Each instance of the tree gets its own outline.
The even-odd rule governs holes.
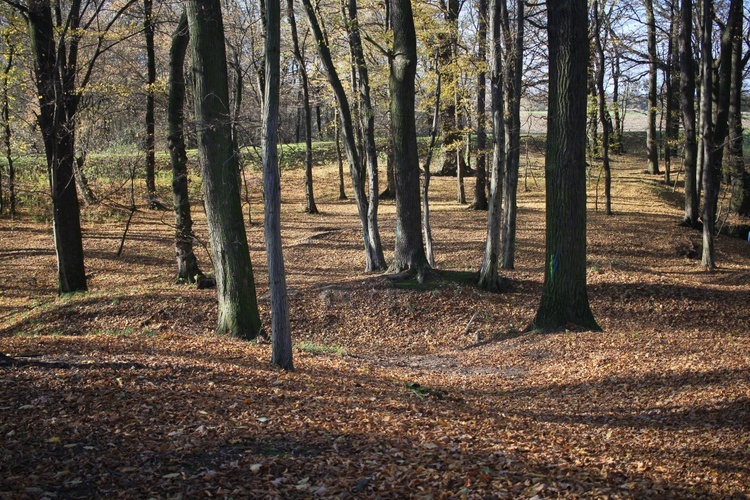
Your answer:
[[[29,0],[23,5],[5,0],[8,4],[16,8],[25,16],[28,23],[39,108],[38,120],[44,143],[52,202],[54,238],[58,267],[58,291],[64,293],[87,290],[80,217],[80,209],[74,176],[76,116],[82,93],[90,81],[95,63],[100,56],[120,41],[109,36],[109,32],[123,14],[136,0],[130,0],[120,4],[104,18],[102,11],[110,5],[106,2],[82,5],[80,0],[72,0],[64,19],[60,10],[56,10],[57,26],[53,20],[52,5],[49,0]],[[79,58],[80,41],[92,26],[97,26],[86,61]],[[90,16],[82,22],[84,13]]]
[[[596,58],[595,82],[597,90],[598,104],[598,115],[602,130],[601,152],[603,169],[605,176],[605,215],[612,215],[611,200],[611,181],[610,158],[609,154],[610,148],[610,140],[612,125],[607,108],[604,81],[606,62],[604,48],[604,44],[602,39],[603,33],[602,19],[604,16],[603,7],[600,9],[598,0],[594,0],[593,5],[593,13],[595,22],[594,31],[594,38],[597,60]]]
[[[572,325],[593,330],[600,330],[590,309],[586,288],[586,184],[585,179],[587,66],[589,58],[586,0],[561,0],[548,3],[549,75],[548,120],[545,173],[546,177],[546,241],[545,274],[540,305],[532,326],[544,330],[554,330]]]
[[[441,98],[441,122],[443,137],[443,163],[440,171],[441,175],[457,175],[457,168],[467,169],[460,152],[461,146],[461,133],[458,127],[456,97],[458,90],[458,66],[457,62],[458,42],[458,21],[462,3],[458,0],[444,0],[440,0],[440,5],[446,25],[445,32],[441,34],[439,47],[440,67],[443,72],[442,76],[443,82],[442,88],[445,93]]]
[[[154,87],[156,80],[156,66],[154,41],[153,0],[143,0],[144,14],[144,32],[146,44],[147,77],[146,96],[146,111],[145,115],[146,129],[145,145],[146,153],[146,180],[148,204],[150,209],[159,209],[160,205],[156,198],[155,173],[155,144]]]
[[[692,42],[693,16],[692,17],[693,5],[692,0],[682,0],[680,12],[681,17],[679,41],[680,67],[680,105],[685,138],[683,163],[685,182],[685,207],[683,224],[689,227],[697,227],[699,212],[699,198],[697,188],[697,152],[695,97],[696,84],[695,77],[695,64],[693,55]]]
[[[391,121],[394,152],[394,172],[396,187],[396,221],[394,258],[388,270],[392,272],[408,271],[416,274],[419,281],[423,281],[426,272],[431,269],[427,261],[423,245],[420,216],[419,170],[415,116],[415,93],[414,86],[417,66],[416,33],[410,0],[389,0],[393,36],[392,61],[390,75],[391,101]]]
[[[653,0],[645,0],[646,16],[648,31],[649,80],[648,93],[648,113],[647,146],[648,163],[647,172],[650,174],[659,174],[658,157],[658,145],[656,137],[657,95],[657,81],[658,59],[656,39],[656,24],[653,4]]]
[[[745,170],[743,158],[743,139],[741,110],[742,106],[743,63],[742,46],[743,15],[736,15],[731,28],[732,51],[731,56],[731,76],[729,102],[729,113],[728,122],[729,128],[728,157],[729,169],[731,173],[732,195],[731,209],[738,214],[750,215],[750,175]],[[731,8],[738,8],[733,1]]]
[[[488,210],[488,203],[486,189],[486,164],[487,152],[485,151],[486,145],[486,62],[487,40],[487,26],[488,4],[487,0],[479,0],[477,12],[478,19],[477,38],[478,49],[477,54],[477,80],[476,125],[477,151],[475,167],[476,171],[476,178],[474,194],[474,200],[471,206],[474,210]]]
[[[302,0],[308,22],[315,38],[320,60],[332,89],[337,103],[343,141],[349,164],[354,194],[363,231],[367,271],[384,270],[386,266],[379,234],[377,219],[372,218],[373,211],[369,210],[367,197],[365,191],[363,171],[355,136],[355,129],[352,118],[351,108],[345,91],[334,65],[327,39],[323,32],[314,8],[309,0]]]
[[[280,82],[280,1],[267,1],[265,7],[266,30],[265,53],[265,85],[263,115],[262,155],[265,203],[265,231],[266,249],[268,262],[272,328],[272,350],[271,363],[290,371],[294,369],[293,365],[288,298],[281,237],[281,194],[277,147]],[[294,19],[290,6],[290,20]]]
[[[490,185],[490,195],[487,228],[487,235],[483,260],[479,271],[478,286],[489,291],[499,291],[501,287],[501,282],[498,270],[501,247],[501,213],[503,189],[503,182],[506,160],[504,141],[505,135],[503,88],[503,68],[501,44],[502,0],[490,0],[489,12],[490,18],[491,42],[490,47],[491,69],[491,98],[493,133],[493,158]]]
[[[306,149],[305,162],[306,212],[310,214],[317,214],[319,212],[315,203],[313,187],[312,158],[312,121],[309,90],[309,79],[306,65],[306,61],[301,50],[298,37],[296,21],[294,13],[293,0],[287,0],[287,12],[293,45],[293,53],[298,66],[302,82],[302,90]]]
[[[187,16],[184,10],[172,38],[169,61],[169,92],[167,113],[168,117],[168,144],[172,167],[172,175],[173,201],[175,221],[175,248],[177,264],[177,283],[194,283],[202,273],[199,267],[193,249],[192,217],[188,192],[188,181],[187,158],[184,137],[184,109],[185,95],[184,62],[189,42],[189,36]]]
[[[231,138],[231,126],[224,33],[219,0],[190,0],[187,5],[195,89],[195,112],[198,131],[199,155],[203,179],[203,189],[219,305],[217,333],[252,340],[262,333],[252,269],[242,213],[238,180],[238,162]]]
[[[4,67],[2,73],[2,92],[1,117],[3,124],[3,132],[6,166],[7,164],[8,184],[7,188],[8,192],[7,203],[2,192],[2,171],[0,168],[0,213],[4,212],[7,204],[8,210],[8,214],[12,217],[16,217],[15,173],[15,168],[12,143],[13,137],[13,133],[11,125],[11,98],[10,94],[14,72],[14,58],[16,54],[17,48],[15,43],[12,39],[10,32],[11,28],[10,23],[2,33],[2,35],[4,45],[6,50]]]

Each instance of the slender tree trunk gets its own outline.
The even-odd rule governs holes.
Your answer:
[[[743,16],[735,16],[735,24],[731,25],[732,33],[731,76],[729,102],[729,127],[728,160],[732,186],[732,200],[730,209],[737,214],[750,215],[750,175],[745,170],[743,155],[743,134],[741,108],[743,76],[742,38],[743,24]]]
[[[701,36],[700,40],[702,56],[701,63],[703,69],[701,98],[702,146],[704,156],[703,179],[704,202],[701,216],[703,224],[703,236],[702,265],[706,268],[711,269],[715,268],[715,256],[714,243],[715,221],[720,178],[720,165],[714,165],[712,152],[715,146],[713,142],[714,135],[712,111],[712,102],[711,89],[713,84],[712,57],[712,20],[711,16],[713,0],[701,0]]]
[[[619,85],[621,77],[620,56],[619,50],[616,50],[611,62],[612,70],[612,106],[614,118],[614,125],[612,131],[612,136],[610,140],[611,144],[611,153],[620,155],[624,153],[622,139],[622,121],[619,100],[620,96],[619,91]]]
[[[488,4],[487,0],[478,0],[478,24],[477,37],[478,41],[477,64],[478,68],[477,75],[477,100],[476,104],[477,124],[476,130],[477,142],[476,167],[476,178],[472,208],[476,210],[488,210],[488,204],[486,189],[486,160],[487,156],[486,147],[486,71],[485,67],[487,62],[487,26]]]
[[[396,222],[394,259],[388,271],[397,272],[407,270],[416,273],[419,281],[423,280],[425,274],[430,268],[424,251],[421,228],[420,214],[419,169],[415,116],[415,91],[414,87],[417,64],[416,35],[410,0],[389,0],[391,4],[391,19],[393,31],[393,57],[390,74],[391,104],[391,120],[394,145],[394,168],[396,187]]]
[[[8,52],[6,55],[6,64],[3,72],[2,89],[2,116],[4,132],[5,154],[7,165],[9,182],[8,187],[9,197],[8,195],[7,203],[3,195],[2,184],[2,173],[0,169],[0,214],[4,212],[7,204],[9,215],[13,218],[15,217],[15,169],[12,151],[12,132],[10,118],[10,98],[9,94],[10,82],[10,73],[12,69],[15,52],[15,48],[10,42],[10,37],[7,33],[4,37]]]
[[[199,267],[193,249],[192,219],[188,191],[188,181],[187,158],[184,139],[184,110],[185,96],[184,61],[189,43],[189,37],[187,17],[183,11],[171,42],[169,65],[168,127],[169,131],[168,140],[172,169],[173,202],[175,221],[175,249],[177,264],[177,283],[194,283],[198,277],[203,275]]]
[[[441,75],[439,68],[439,58],[435,57],[435,71],[437,80],[435,94],[435,101],[429,147],[423,164],[424,180],[422,194],[423,216],[423,227],[425,243],[425,248],[427,260],[430,266],[434,268],[435,266],[433,243],[430,220],[429,197],[429,189],[431,177],[431,173],[430,168],[438,131],[440,113]]]
[[[517,0],[516,7],[515,34],[511,29],[507,11],[507,0],[503,0],[503,15],[504,37],[506,41],[506,47],[510,47],[507,61],[506,88],[506,119],[507,123],[505,128],[506,152],[507,157],[504,181],[504,201],[502,237],[502,267],[506,269],[514,269],[516,242],[517,197],[518,182],[520,161],[520,136],[521,132],[520,107],[522,92],[522,79],[524,48],[524,0]]]
[[[443,71],[443,90],[454,94],[442,98],[441,122],[443,138],[443,162],[439,175],[456,175],[461,156],[456,152],[461,150],[461,134],[457,126],[457,106],[454,98],[458,80],[457,76],[458,70],[455,61],[455,55],[457,51],[458,21],[460,6],[459,0],[447,0],[447,4],[442,0],[441,5],[443,9],[448,32],[444,35],[440,47],[440,66]],[[460,168],[466,168],[463,164]]]
[[[75,74],[64,75],[69,81],[64,81],[57,59],[57,47],[50,3],[44,0],[29,0],[27,4],[32,56],[34,60],[35,77],[40,109],[38,119],[44,142],[52,197],[53,225],[58,268],[59,293],[67,293],[87,290],[80,219],[80,210],[74,177],[75,129],[75,96],[64,89],[72,87],[71,92],[75,89]],[[81,2],[75,2],[70,7],[74,19]]]
[[[154,98],[154,87],[156,80],[156,71],[154,37],[153,10],[153,0],[144,0],[143,4],[144,8],[144,32],[146,43],[147,62],[146,115],[146,141],[145,145],[146,153],[146,177],[147,193],[149,208],[153,210],[161,207],[156,198],[155,173],[155,137]]]
[[[252,340],[262,333],[252,268],[242,212],[238,179],[238,161],[231,138],[231,120],[223,24],[219,0],[190,0],[187,5],[195,81],[195,112],[198,125],[199,155],[203,176],[203,188],[219,304],[217,333]]]
[[[501,213],[503,190],[503,181],[506,164],[505,143],[505,126],[503,114],[504,109],[503,88],[503,70],[501,45],[502,37],[501,27],[502,23],[501,7],[501,0],[490,0],[489,9],[491,38],[490,49],[491,73],[491,97],[493,136],[493,157],[490,184],[490,193],[487,228],[487,235],[483,259],[479,270],[478,287],[491,291],[500,291],[502,287],[499,272],[499,261],[501,253],[501,238],[502,224]]]
[[[610,148],[610,136],[612,123],[607,118],[608,112],[606,106],[606,99],[604,83],[604,77],[606,60],[601,35],[602,29],[601,20],[604,12],[600,12],[598,0],[594,0],[593,7],[595,15],[595,19],[594,38],[597,55],[596,76],[595,74],[598,96],[599,120],[602,127],[602,145],[601,149],[605,183],[604,191],[605,195],[605,215],[612,215],[611,200],[611,177],[609,152]]]
[[[670,7],[670,27],[667,62],[665,74],[666,94],[666,105],[665,170],[665,183],[671,184],[672,159],[678,155],[676,145],[679,140],[679,112],[680,98],[678,93],[680,68],[679,63],[679,24],[680,20],[679,9],[675,1]]]
[[[336,115],[334,121],[335,133],[335,139],[337,156],[339,177],[339,200],[346,200],[347,198],[344,187],[344,171],[342,154],[341,149],[341,143],[338,113],[338,110],[335,111]]]
[[[305,211],[310,214],[318,214],[319,212],[315,203],[313,185],[312,139],[312,117],[309,92],[309,84],[305,58],[303,56],[300,48],[295,17],[293,7],[293,0],[287,0],[287,6],[288,16],[292,38],[294,55],[298,65],[301,78],[302,90],[306,148],[305,163],[306,168],[305,174],[306,207]]]
[[[653,0],[645,0],[648,31],[649,76],[647,145],[648,163],[647,172],[650,174],[659,174],[658,157],[658,143],[656,137],[657,95],[657,82],[658,60],[656,37],[656,24],[653,6]]]
[[[684,170],[685,198],[685,208],[683,224],[690,227],[697,227],[699,214],[699,197],[697,189],[697,152],[696,127],[695,96],[695,66],[692,45],[692,31],[693,25],[692,10],[692,0],[682,0],[681,6],[680,53],[680,90],[682,119],[685,137],[683,166]]]
[[[266,89],[264,97],[262,151],[265,200],[265,236],[268,261],[272,328],[272,352],[271,363],[290,371],[294,369],[293,364],[288,298],[281,237],[281,200],[280,177],[277,151],[280,81],[280,2],[268,1],[266,5],[267,34],[265,44]],[[311,135],[310,115],[308,102],[306,115],[307,121],[307,137],[309,142]],[[295,36],[294,14],[289,0],[289,16]],[[301,56],[297,42],[295,52]],[[300,69],[304,75],[304,66],[300,63]]]
[[[302,0],[306,15],[317,44],[318,53],[337,102],[344,144],[348,159],[355,198],[363,231],[363,237],[365,248],[366,263],[365,270],[370,271],[382,270],[386,268],[382,247],[376,244],[380,240],[379,233],[372,235],[368,217],[368,203],[364,183],[364,177],[355,135],[355,131],[348,99],[333,62],[329,48],[310,0]]]
[[[555,330],[573,325],[592,330],[600,330],[590,309],[586,287],[586,192],[585,169],[586,84],[589,53],[587,18],[588,10],[586,0],[560,0],[548,4],[549,70],[549,95],[546,158],[546,243],[545,274],[541,302],[532,327],[544,330]]]

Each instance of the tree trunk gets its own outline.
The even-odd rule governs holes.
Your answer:
[[[219,309],[217,332],[245,339],[253,339],[262,333],[253,275],[242,212],[238,179],[238,162],[231,139],[231,126],[224,33],[219,0],[190,0],[187,5],[195,81],[195,112],[198,125],[199,155],[203,178],[203,188],[210,241],[217,286]]]
[[[600,330],[590,309],[586,287],[586,193],[585,170],[586,84],[589,53],[586,0],[562,0],[548,4],[549,68],[549,95],[546,158],[546,243],[545,274],[540,305],[532,327],[547,331],[567,328],[571,325],[593,330]]]
[[[430,168],[438,131],[440,112],[440,99],[442,78],[439,69],[439,58],[436,57],[435,64],[435,71],[437,80],[435,94],[435,104],[433,108],[433,116],[429,147],[423,165],[424,178],[422,194],[423,216],[423,226],[426,256],[430,266],[434,268],[435,266],[433,243],[430,220],[429,197],[429,189],[431,177],[431,173]]]
[[[288,298],[281,237],[281,191],[277,149],[280,81],[280,2],[268,1],[266,5],[267,32],[265,42],[266,89],[264,94],[262,144],[262,154],[265,200],[265,237],[268,262],[272,328],[272,350],[271,363],[289,371],[293,370],[292,348]],[[296,39],[296,28],[291,0],[288,3],[290,21],[294,38]],[[307,122],[307,141],[311,140],[311,124],[308,101],[306,114]],[[295,39],[295,52],[302,60],[297,41]],[[305,76],[304,61],[300,65],[301,72]]]
[[[439,175],[457,175],[457,168],[462,161],[459,153],[461,146],[461,134],[457,126],[457,106],[454,98],[458,81],[457,75],[458,69],[455,59],[458,41],[458,21],[460,6],[459,0],[447,0],[447,6],[444,0],[440,2],[444,12],[444,18],[447,25],[447,34],[443,34],[439,50],[440,56],[440,66],[443,72],[443,90],[452,94],[441,98],[442,105],[441,116],[441,121],[443,140],[443,162]],[[466,165],[460,165],[464,170]]]
[[[504,181],[504,201],[502,237],[502,268],[507,269],[514,269],[516,241],[517,195],[520,160],[520,136],[521,132],[520,105],[522,94],[522,79],[524,48],[524,0],[518,0],[516,6],[515,34],[511,31],[507,7],[507,0],[503,0],[503,15],[504,37],[506,41],[506,47],[510,47],[507,60],[506,87],[506,116],[507,123],[505,128],[506,152],[507,157]]]
[[[422,238],[420,214],[419,169],[415,116],[415,91],[414,87],[417,63],[416,38],[413,15],[410,0],[389,0],[391,4],[391,19],[393,31],[393,58],[390,75],[391,103],[391,121],[394,146],[394,169],[396,188],[396,222],[394,259],[388,271],[397,272],[408,270],[415,273],[420,281],[424,280],[424,275],[430,268],[425,255]]]
[[[680,53],[680,92],[681,100],[680,104],[685,138],[683,163],[685,184],[685,208],[683,224],[690,227],[697,227],[699,214],[699,196],[697,190],[697,151],[696,128],[695,95],[695,64],[693,55],[692,40],[693,19],[692,14],[692,0],[682,0],[681,6]]]
[[[680,98],[678,93],[679,83],[679,42],[678,38],[679,28],[679,12],[675,1],[670,7],[670,27],[667,62],[665,70],[666,99],[665,156],[665,184],[671,184],[672,158],[677,157],[678,152],[676,146],[679,140],[679,112]]]
[[[154,40],[153,9],[153,0],[144,0],[143,4],[144,8],[144,32],[146,43],[147,66],[146,111],[146,135],[145,139],[146,159],[146,177],[147,193],[149,208],[153,210],[158,209],[160,206],[156,198],[155,175],[155,132],[154,103],[154,87],[156,79],[156,70]]]
[[[15,51],[15,47],[10,43],[10,36],[6,33],[3,38],[8,49],[6,56],[6,64],[3,72],[2,89],[2,117],[4,132],[4,136],[5,154],[9,178],[8,187],[9,196],[7,202],[3,195],[2,184],[2,172],[0,169],[0,214],[3,213],[8,205],[8,213],[13,219],[15,216],[15,170],[14,161],[12,153],[12,132],[10,118],[10,98],[9,94],[10,82],[10,73],[12,69]]]
[[[169,69],[168,125],[168,140],[172,169],[173,202],[175,221],[175,248],[177,264],[177,283],[195,283],[198,276],[204,275],[199,268],[193,249],[192,219],[188,191],[188,181],[187,158],[184,139],[184,108],[185,96],[184,61],[189,42],[187,15],[183,12],[173,36],[170,50]]]
[[[599,4],[598,0],[594,0],[593,6],[595,18],[594,39],[597,55],[597,59],[595,79],[596,80],[598,99],[598,110],[599,120],[602,127],[601,155],[605,179],[604,194],[605,192],[605,215],[612,215],[611,200],[611,177],[609,152],[610,146],[610,138],[612,123],[607,119],[608,115],[606,104],[606,97],[604,83],[604,77],[606,60],[601,35],[602,28],[601,21],[604,13],[599,11]]]
[[[344,171],[342,155],[341,150],[341,143],[339,123],[338,111],[337,109],[336,116],[334,121],[335,133],[334,132],[335,138],[338,165],[339,179],[339,200],[346,200],[347,198],[344,187]]]
[[[502,287],[499,272],[499,260],[501,252],[501,236],[502,224],[501,213],[503,190],[503,180],[506,163],[505,146],[505,126],[503,114],[504,109],[503,88],[503,71],[501,42],[502,38],[501,29],[502,18],[501,11],[501,0],[490,0],[489,9],[491,37],[490,50],[491,72],[491,97],[493,136],[493,157],[490,184],[490,193],[487,228],[487,235],[483,260],[479,270],[478,287],[491,291],[500,291]]]
[[[612,131],[612,136],[610,140],[611,144],[611,153],[620,155],[624,153],[622,138],[622,127],[623,125],[620,111],[619,94],[619,84],[621,76],[620,61],[620,57],[619,50],[616,50],[611,62],[612,70],[612,104],[614,119],[614,125]]]
[[[356,142],[354,126],[348,99],[333,62],[329,48],[310,0],[302,0],[306,15],[317,45],[318,53],[337,102],[344,144],[348,159],[355,198],[362,227],[366,261],[365,271],[373,271],[385,269],[386,265],[379,234],[379,229],[375,227],[376,234],[372,234],[368,218],[368,203],[364,183],[364,177],[358,149]]]
[[[289,21],[293,44],[293,52],[298,65],[302,82],[302,91],[306,149],[305,160],[306,169],[305,174],[306,212],[310,214],[318,214],[319,212],[315,203],[313,186],[312,135],[312,116],[310,102],[308,76],[306,66],[306,62],[302,54],[299,44],[296,22],[293,7],[293,0],[287,0],[287,13]]]
[[[745,170],[743,156],[743,137],[741,107],[743,76],[742,46],[743,16],[739,15],[734,18],[735,23],[731,27],[732,31],[731,78],[729,94],[729,111],[728,122],[729,130],[728,153],[728,169],[731,173],[732,198],[730,208],[733,212],[744,215],[750,215],[750,176]]]
[[[658,143],[656,137],[657,95],[657,82],[658,60],[656,38],[656,25],[653,6],[653,0],[645,0],[648,31],[649,76],[648,99],[648,113],[647,146],[648,163],[647,172],[650,174],[659,174],[658,157]]]
[[[477,119],[476,134],[477,138],[476,171],[476,179],[474,193],[474,200],[471,206],[474,210],[488,210],[488,204],[486,189],[486,160],[487,156],[486,147],[486,71],[485,67],[487,60],[487,24],[488,4],[487,0],[479,0],[477,13],[478,21],[477,37],[478,41],[477,63],[478,67],[477,78],[477,95],[476,108]]]
[[[69,68],[71,72],[63,75],[61,66],[57,60],[57,51],[50,2],[43,0],[28,0],[27,11],[32,56],[34,60],[35,78],[40,109],[38,119],[44,142],[52,197],[53,223],[58,269],[59,293],[67,293],[87,290],[80,220],[80,210],[74,177],[75,129],[74,115],[76,110],[75,83],[75,68]],[[81,2],[74,2],[71,6],[73,28],[77,28],[77,14]]]

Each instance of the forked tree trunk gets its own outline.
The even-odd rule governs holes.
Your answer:
[[[695,65],[692,46],[692,29],[693,25],[692,6],[692,0],[682,0],[681,7],[680,50],[680,90],[682,119],[685,137],[683,166],[684,170],[685,198],[685,206],[683,224],[690,227],[697,227],[699,214],[699,198],[697,188],[697,149],[695,99]]]
[[[167,115],[168,121],[168,140],[172,169],[172,185],[175,222],[175,247],[177,266],[177,275],[176,279],[178,283],[193,283],[203,274],[200,269],[193,248],[192,220],[188,189],[187,157],[184,139],[184,111],[185,95],[184,62],[189,42],[187,15],[183,12],[171,41],[169,65],[169,91]]]
[[[503,190],[503,181],[506,162],[505,148],[504,144],[505,138],[503,87],[503,69],[501,44],[502,38],[501,29],[502,17],[500,0],[490,0],[489,10],[491,38],[490,49],[491,71],[491,97],[493,136],[493,157],[490,184],[490,193],[487,228],[487,235],[483,259],[479,270],[478,287],[491,291],[500,291],[502,287],[499,272],[499,262],[501,251],[501,239],[502,221],[501,214]]]
[[[317,18],[317,15],[310,0],[302,0],[307,18],[317,45],[318,53],[337,102],[341,127],[345,149],[347,155],[355,198],[362,227],[366,261],[365,270],[370,271],[382,270],[386,268],[385,260],[377,226],[372,226],[368,217],[368,202],[365,190],[363,170],[356,141],[355,132],[349,101],[333,62],[330,50]]]
[[[271,363],[290,371],[294,369],[293,363],[288,298],[281,237],[281,194],[277,147],[280,83],[280,2],[268,1],[265,13],[267,27],[265,46],[266,85],[264,95],[262,140],[262,154],[265,202],[265,237],[268,262],[270,294],[271,301],[272,347]],[[309,106],[308,102],[307,111],[307,136],[310,141]],[[289,7],[290,20],[293,24],[293,13],[290,0]],[[297,54],[300,48],[295,42]],[[296,25],[292,27],[296,36]],[[300,69],[304,72],[304,67],[300,64]]]
[[[412,10],[410,0],[389,0],[391,4],[391,20],[393,32],[393,56],[390,75],[391,103],[391,119],[394,148],[394,170],[396,186],[396,222],[394,259],[388,270],[392,272],[408,271],[416,273],[418,280],[422,281],[426,272],[430,270],[423,246],[420,215],[419,170],[415,116],[415,91],[414,87],[417,63],[416,35]]]
[[[586,287],[586,193],[585,170],[586,85],[589,50],[587,22],[588,9],[586,0],[561,0],[548,3],[549,76],[550,80],[546,156],[546,251],[544,284],[539,308],[532,327],[544,330],[555,330],[573,325],[592,330],[600,330],[590,309]]]
[[[203,188],[219,304],[217,333],[252,340],[262,333],[253,275],[242,212],[238,179],[238,162],[231,139],[231,126],[224,33],[219,0],[190,0],[187,5],[195,81],[195,107],[198,126],[199,154],[203,177]]]

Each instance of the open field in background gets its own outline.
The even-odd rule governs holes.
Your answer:
[[[142,183],[136,184],[138,206],[120,258],[114,257],[127,219],[128,191],[96,184],[97,193],[113,192],[103,204],[82,211],[90,292],[57,298],[51,228],[40,205],[25,207],[19,220],[0,219],[0,353],[0,471],[0,495],[42,497],[49,491],[59,497],[155,497],[345,497],[464,496],[468,497],[739,498],[750,492],[750,244],[722,236],[717,241],[718,271],[704,272],[694,254],[700,251],[700,233],[680,227],[680,192],[643,173],[645,162],[635,146],[613,161],[613,217],[596,210],[594,170],[589,190],[588,279],[591,306],[604,332],[520,333],[535,316],[544,271],[544,182],[540,147],[531,147],[522,159],[519,199],[517,268],[503,273],[511,283],[507,294],[488,294],[473,287],[473,275],[481,260],[487,215],[455,204],[455,178],[432,178],[431,205],[437,264],[443,276],[423,285],[397,285],[380,275],[367,274],[354,202],[338,200],[337,167],[327,164],[314,170],[318,216],[305,215],[303,170],[283,170],[282,215],[296,370],[288,374],[269,367],[270,346],[214,336],[216,292],[173,284],[172,213],[145,211]],[[269,324],[259,173],[248,169],[252,223],[247,226],[264,323]],[[381,233],[388,258],[393,246],[394,204],[381,202]],[[207,242],[205,219],[197,202],[193,205],[198,239]],[[170,200],[168,176],[161,176],[160,198]],[[203,269],[210,268],[206,251],[196,250]]]

